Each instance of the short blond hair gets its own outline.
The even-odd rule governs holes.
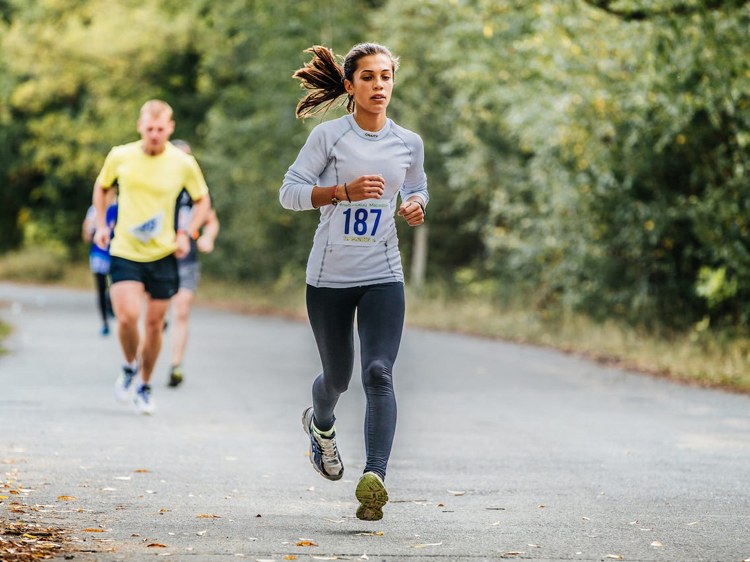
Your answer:
[[[173,110],[169,104],[159,99],[153,99],[145,102],[140,110],[139,118],[148,115],[152,117],[158,117],[165,115],[171,120],[173,116]]]

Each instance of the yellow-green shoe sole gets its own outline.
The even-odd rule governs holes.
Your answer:
[[[358,519],[368,521],[377,521],[383,518],[383,513],[382,508],[388,501],[388,494],[383,482],[377,474],[370,472],[366,472],[360,479],[356,488],[355,495],[360,504],[357,510],[356,515]]]

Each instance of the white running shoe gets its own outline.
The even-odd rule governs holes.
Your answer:
[[[115,382],[114,387],[114,395],[117,401],[122,402],[126,402],[132,399],[135,386],[134,381],[138,373],[138,365],[134,369],[124,364],[121,372]]]
[[[135,394],[134,401],[136,411],[141,414],[148,415],[154,414],[155,406],[151,392],[151,386],[144,384],[140,386]]]

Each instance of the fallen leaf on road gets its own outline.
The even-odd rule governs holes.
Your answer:
[[[659,541],[653,541],[650,546],[655,547],[663,547],[664,545]]]
[[[62,501],[76,501],[77,499],[76,497],[72,496],[64,495],[62,495],[57,497],[57,500]]]
[[[295,555],[286,555],[284,558],[284,560],[296,560],[299,558]]]
[[[37,539],[38,537],[29,533],[24,533],[20,536],[23,538],[30,539]]]
[[[198,514],[197,517],[200,518],[207,518],[205,519],[214,518],[221,518],[221,516],[214,514]]]
[[[384,532],[380,531],[375,531],[377,532],[362,532],[356,534],[359,536],[384,536]]]
[[[439,546],[443,544],[442,542],[437,542],[439,543],[426,543],[414,545],[413,544],[412,548],[425,548],[433,546]]]
[[[604,557],[608,559],[620,560],[624,560],[624,557],[621,555],[611,554],[609,554]]]
[[[301,539],[300,541],[296,543],[296,546],[307,547],[313,547],[318,546],[318,544],[311,540],[307,539]]]
[[[167,548],[167,546],[163,544],[159,543],[151,543],[146,546],[149,548]]]
[[[502,554],[501,557],[505,558],[512,557],[516,557],[524,555],[526,553],[523,551],[509,551]]]
[[[461,491],[447,490],[448,493],[455,496],[461,496],[465,495],[466,492],[465,491]]]
[[[136,473],[147,473],[151,472],[147,469],[137,469],[132,472]]]
[[[81,532],[96,533],[101,533],[106,532],[105,530],[98,528],[86,528],[81,530],[83,531]]]

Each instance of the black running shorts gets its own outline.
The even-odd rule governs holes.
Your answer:
[[[110,275],[112,284],[122,281],[136,281],[143,284],[147,293],[154,299],[169,299],[177,292],[179,285],[177,262],[173,254],[152,262],[138,262],[114,256],[111,257]]]

